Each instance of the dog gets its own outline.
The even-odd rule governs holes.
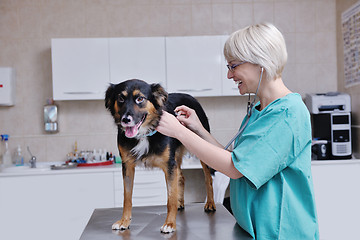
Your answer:
[[[160,229],[162,233],[170,233],[176,231],[176,219],[177,211],[184,209],[184,177],[181,169],[181,165],[183,156],[186,151],[184,146],[176,139],[165,136],[155,130],[159,123],[163,110],[175,115],[174,109],[180,105],[185,105],[195,110],[204,128],[210,131],[208,120],[206,114],[198,101],[188,94],[176,93],[172,93],[168,94],[160,84],[149,84],[144,81],[136,79],[131,79],[115,85],[110,83],[105,95],[105,106],[110,112],[118,128],[117,142],[120,155],[122,159],[122,171],[124,187],[124,201],[122,218],[111,226],[113,230],[124,230],[129,228],[131,222],[132,212],[132,197],[135,168],[137,164],[142,163],[147,167],[156,167],[162,169],[165,175],[167,187],[167,216],[164,224]],[[211,171],[208,166],[201,162],[204,171],[207,196],[207,201],[204,208],[206,212],[216,211],[213,194]]]

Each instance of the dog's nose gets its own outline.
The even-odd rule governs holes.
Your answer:
[[[126,124],[130,123],[132,120],[132,116],[127,115],[129,116],[125,116],[122,118],[122,122]]]

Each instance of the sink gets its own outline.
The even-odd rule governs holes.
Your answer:
[[[20,166],[13,166],[5,168],[2,168],[0,171],[6,173],[10,173],[27,172],[46,171],[50,171],[51,169],[50,165],[55,165],[62,164],[62,162],[37,162],[36,164],[36,168],[32,168],[28,165]]]

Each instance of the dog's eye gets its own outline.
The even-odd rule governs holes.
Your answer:
[[[135,101],[137,105],[138,104],[143,103],[145,101],[145,97],[140,96],[138,97],[137,97]]]
[[[118,97],[118,102],[123,103],[125,101],[123,97],[120,95]]]

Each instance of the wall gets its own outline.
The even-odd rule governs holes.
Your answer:
[[[352,111],[352,125],[353,153],[356,158],[360,158],[360,141],[359,137],[360,131],[360,85],[357,85],[346,88],[344,84],[344,65],[343,42],[341,24],[341,14],[349,8],[359,0],[346,0],[348,1],[336,0],[336,28],[337,28],[336,32],[337,40],[337,54],[338,62],[337,66],[338,72],[338,87],[339,91],[348,93],[351,97]]]
[[[267,21],[275,23],[284,34],[288,47],[289,59],[283,78],[289,88],[304,95],[307,92],[337,91],[337,74],[335,24],[335,0],[211,0],[62,0],[1,0],[0,5],[0,66],[10,66],[16,70],[16,105],[12,107],[0,107],[0,133],[8,133],[12,137],[10,141],[12,152],[18,143],[25,149],[28,145],[40,161],[63,161],[68,152],[72,151],[75,140],[80,149],[89,149],[100,148],[116,152],[116,129],[109,115],[105,110],[103,101],[79,101],[59,102],[59,134],[46,134],[43,129],[43,106],[48,98],[52,97],[51,70],[51,57],[50,42],[51,38],[69,37],[73,38],[84,37],[173,36],[229,34],[237,29],[256,22]],[[245,112],[247,97],[223,97],[219,98],[201,98],[200,100],[209,116],[214,135],[224,144],[228,141],[237,130]],[[26,161],[31,157],[26,153]]]

